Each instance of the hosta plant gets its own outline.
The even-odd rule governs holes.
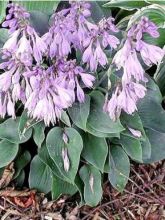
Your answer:
[[[119,191],[123,190],[129,179],[130,167],[130,160],[139,163],[151,163],[165,158],[165,112],[162,106],[162,97],[164,78],[163,74],[164,40],[165,9],[163,3],[146,1],[142,1],[138,4],[134,1],[117,0],[108,2],[53,1],[45,2],[25,1],[1,2],[0,57],[0,165],[1,171],[13,161],[15,172],[13,180],[18,187],[23,186],[27,179],[30,187],[46,194],[51,194],[52,199],[56,199],[62,194],[72,195],[78,192],[81,199],[81,204],[85,203],[92,206],[97,205],[102,197],[102,185],[107,176],[112,186]]]

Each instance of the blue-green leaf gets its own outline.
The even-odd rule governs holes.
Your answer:
[[[47,136],[46,143],[48,150],[50,156],[64,177],[65,176],[68,180],[69,182],[74,184],[74,180],[77,172],[80,159],[80,155],[83,147],[83,144],[82,139],[80,135],[75,129],[71,128],[65,128],[65,130],[59,127],[54,127],[56,128],[51,129]],[[67,161],[69,168],[67,171],[65,168],[65,162],[62,155],[64,150],[66,151],[67,159]],[[65,143],[63,139],[63,135],[64,131],[68,139],[68,143]]]
[[[17,154],[19,149],[19,145],[15,143],[12,143],[7,140],[4,140],[0,141],[0,168],[1,168],[7,165],[14,160]]]
[[[6,14],[6,9],[8,2],[7,0],[1,0],[0,3],[0,25],[1,23],[4,19]]]
[[[34,141],[39,148],[40,148],[45,138],[45,131],[44,133],[45,129],[45,125],[44,122],[41,122],[37,123],[37,124],[33,126],[33,137]]]
[[[151,163],[161,160],[165,159],[165,133],[161,133],[153,130],[151,129],[146,129],[146,134],[151,145],[151,154],[150,158],[145,158],[144,157],[143,162],[147,163]]]
[[[64,194],[67,195],[71,195],[71,196],[75,194],[78,190],[76,186],[72,184],[66,182],[62,180],[55,176],[53,176],[52,188],[51,191],[53,201],[55,198],[55,200],[59,198],[59,196],[64,195]]]
[[[109,165],[109,180],[113,187],[114,187],[119,191],[121,192],[125,189],[124,188],[128,181],[130,170],[130,164],[129,159],[127,155],[124,151],[120,146],[115,145],[110,147]]]
[[[51,191],[52,176],[50,168],[44,163],[40,159],[38,155],[34,157],[31,163],[30,169],[29,180],[29,184],[30,188],[35,189],[36,189],[41,192],[44,192],[46,194]]]
[[[101,178],[101,174],[98,169],[90,165],[85,165],[79,170],[80,177],[84,183],[84,199],[87,205],[94,206],[96,206],[99,202],[101,200],[102,194]]]
[[[93,91],[90,96],[91,96],[91,104],[90,113],[87,122],[87,131],[92,134],[101,137],[105,137],[115,133],[119,133],[124,130],[124,129],[119,120],[115,122],[112,121],[108,115],[109,114],[104,113],[103,109],[104,101],[105,98],[103,94],[98,91]],[[96,131],[96,135],[95,133],[94,131]],[[100,132],[100,136],[99,134]]]
[[[45,144],[44,144],[39,151],[38,155],[39,157],[42,161],[44,163],[50,168],[53,174],[54,175],[63,180],[64,179],[65,181],[65,177],[64,177],[59,169],[50,156],[47,148]]]
[[[27,151],[23,152],[23,153],[18,155],[15,161],[14,166],[15,170],[14,179],[17,178],[26,165],[30,162],[31,158],[31,156],[29,152]]]
[[[55,0],[44,1],[40,0],[42,1],[24,0],[26,1],[22,0],[18,1],[17,0],[13,0],[13,1],[26,8],[27,11],[39,11],[47,14],[50,15],[55,11],[59,3],[59,0],[53,1]]]
[[[13,143],[23,143],[27,141],[31,136],[32,132],[32,129],[28,129],[27,131],[22,134],[24,135],[20,135],[19,131],[19,127],[20,117],[17,117],[15,120],[11,118],[9,119],[8,119],[1,124],[0,125],[0,138],[3,139],[7,140]]]
[[[126,129],[127,127],[127,130],[122,132],[124,135],[128,135],[133,137],[134,138],[136,137],[134,136],[133,135],[129,130],[129,128],[133,128],[132,129],[140,131],[142,135],[143,136],[137,139],[144,140],[145,140],[146,136],[145,133],[141,119],[138,114],[138,113],[135,112],[133,115],[129,115],[123,112],[124,113],[122,113],[120,118],[121,122]]]
[[[142,147],[140,141],[132,137],[122,134],[121,135],[119,141],[119,142],[122,146],[125,151],[131,158],[133,160],[140,162],[142,162]]]
[[[108,147],[105,138],[99,138],[94,136],[87,133],[83,135],[84,146],[83,148],[82,157],[87,161],[98,169],[102,172],[103,172],[106,159],[108,152]]]
[[[7,29],[1,28],[0,31],[0,48],[3,47],[4,43],[8,40],[9,36],[8,31]]]
[[[86,125],[89,114],[90,108],[90,97],[87,95],[86,95],[84,103],[74,103],[72,107],[68,109],[69,114],[71,118],[75,125],[85,131],[86,131]]]
[[[130,0],[111,0],[111,1],[105,4],[104,7],[118,7],[122,9],[129,10],[133,10],[141,8],[147,5],[148,5],[145,1],[141,0],[142,1]]]

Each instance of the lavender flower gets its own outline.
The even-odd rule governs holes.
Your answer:
[[[123,69],[123,75],[121,79],[121,86],[116,88],[116,92],[112,96],[108,103],[104,109],[110,116],[112,120],[116,120],[120,115],[121,110],[125,111],[127,114],[131,114],[137,110],[137,104],[138,100],[143,98],[145,96],[146,90],[143,84],[147,82],[147,78],[144,75],[145,72],[140,62],[138,57],[140,52],[141,57],[146,65],[150,66],[151,64],[155,64],[159,63],[162,59],[164,55],[164,50],[157,46],[152,45],[147,43],[142,40],[143,36],[143,33],[147,33],[156,39],[159,35],[157,26],[152,22],[147,19],[149,18],[142,17],[138,24],[136,24],[128,31],[127,38],[123,46],[116,54],[112,62],[116,65],[117,69]]]
[[[25,9],[17,4],[11,3],[9,4],[8,5],[8,9],[9,7],[8,14],[6,17],[6,21],[4,22],[3,22],[2,26],[5,27],[9,27],[9,32],[12,33],[16,31],[17,29],[21,29],[26,27],[27,20],[29,19],[30,15]]]
[[[100,64],[100,65],[104,67],[108,62],[107,58],[105,54],[101,48],[100,44],[97,40],[97,44],[96,49],[94,54],[94,58],[95,62]],[[97,65],[96,66],[97,68]]]
[[[3,48],[3,49],[8,50],[8,51],[13,53],[13,55],[16,55],[16,58],[26,65],[31,66],[33,58],[35,59],[38,64],[42,62],[42,57],[45,53],[47,48],[46,49],[46,45],[44,42],[38,35],[34,29],[30,25],[29,20],[30,14],[25,11],[22,7],[16,4],[13,3],[8,5],[9,11],[9,15],[7,15],[6,20],[7,21],[3,22],[2,26],[7,27],[9,27],[9,33],[13,33],[9,39],[5,44]]]
[[[8,92],[8,96],[7,109],[7,114],[10,116],[12,116],[12,118],[16,118],[15,113],[15,107],[14,103],[11,99],[10,95]]]
[[[46,50],[46,46],[42,39],[38,35],[32,27],[30,26],[29,19],[30,14],[25,11],[21,6],[12,3],[8,5],[9,9],[9,13],[6,18],[6,21],[2,25],[9,28],[9,32],[11,35],[9,39],[4,45],[2,49],[2,58],[5,61],[0,64],[0,69],[4,71],[0,76],[0,91],[1,95],[0,106],[1,104],[0,111],[0,116],[4,118],[7,113],[10,116],[15,117],[14,107],[16,102],[19,100],[25,103],[31,92],[30,87],[27,83],[27,79],[23,76],[27,69],[32,67],[34,58],[39,65],[42,61],[42,57]],[[27,85],[27,87],[24,86]]]
[[[77,80],[76,84],[77,90],[77,98],[80,103],[84,102],[85,98],[85,96],[84,92],[80,86]]]
[[[152,64],[156,64],[160,63],[165,53],[164,50],[157,46],[146,43],[144,41],[140,41],[138,46],[138,50],[140,51],[141,56],[143,60],[146,65],[151,66]]]
[[[118,97],[118,103],[119,107],[125,111],[126,113],[131,114],[138,109],[136,105],[138,100],[144,97],[145,96],[146,88],[140,84],[135,83],[131,82],[123,86],[123,90],[121,92]]]
[[[106,108],[103,109],[107,112],[112,120],[115,121],[119,118],[120,115],[122,110],[128,114],[131,114],[137,110],[137,104],[138,100],[144,98],[146,92],[146,88],[142,85],[137,83],[131,82],[129,82],[125,83],[124,81],[122,88],[117,87],[115,93],[114,92],[110,100],[108,101],[107,102]]]
[[[156,38],[160,37],[159,36],[158,27],[151,21],[146,17],[142,17],[140,21],[136,24],[132,26],[128,32],[128,37],[135,37],[137,41],[138,40],[142,39],[143,35],[143,33],[148,33],[151,37]]]
[[[63,140],[65,144],[67,144],[69,140],[67,135],[64,131],[63,136]]]
[[[17,60],[18,58],[21,62],[22,63],[25,65],[30,66],[32,65],[32,48],[28,39],[27,39],[25,31],[23,31],[23,33],[22,37],[19,42],[18,48],[15,53],[16,53]]]
[[[57,79],[60,84],[65,86],[65,88],[68,88],[72,90],[73,97],[73,101],[74,101],[76,96],[79,102],[84,102],[85,96],[84,92],[81,87],[79,82],[79,78],[81,79],[84,84],[87,88],[91,88],[93,86],[93,82],[95,79],[95,77],[93,75],[85,73],[85,72],[82,67],[78,66],[76,66],[76,60],[71,60],[73,61],[62,62],[58,63],[58,67],[57,72],[58,70],[59,75]],[[76,87],[76,94],[74,91]]]
[[[37,64],[40,64],[42,61],[42,57],[46,52],[47,49],[46,45],[42,39],[42,38],[39,37],[37,33],[36,33],[34,29],[33,28],[30,32],[30,36],[32,40],[33,45],[33,49],[34,59],[36,60]]]
[[[119,106],[118,99],[118,95],[119,89],[117,86],[115,93],[113,93],[111,98],[109,101],[107,100],[106,99],[106,103],[104,107],[104,111],[108,112],[109,115],[112,120],[115,121],[118,119],[121,113],[121,107]]]
[[[140,138],[142,135],[141,131],[133,129],[133,128],[128,127],[129,131],[136,137]]]
[[[26,81],[26,85],[27,91],[26,89],[27,98],[26,96],[25,108],[27,109],[29,116],[30,116],[37,119],[38,120],[44,120],[45,124],[49,126],[50,122],[55,125],[57,118],[61,118],[61,113],[63,109],[63,108],[67,108],[72,105],[72,97],[69,90],[67,90],[64,88],[57,85],[56,80],[57,80],[54,74],[53,73],[51,67],[46,70],[42,68],[36,67],[33,71],[25,73]]]
[[[80,74],[81,79],[86,87],[88,88],[92,88],[93,84],[93,81],[95,81],[95,77],[93,75],[82,72],[78,72],[79,76]]]
[[[52,24],[49,30],[49,32],[45,34],[42,38],[47,46],[49,51],[48,51],[51,58],[53,58],[56,56],[64,57],[68,55],[71,51],[71,41],[70,37],[72,29],[72,25],[70,21],[66,15],[70,10],[63,10],[59,12],[54,14],[52,17]]]
[[[17,46],[17,44],[18,38],[20,34],[20,30],[16,30],[11,36],[5,43],[3,47],[4,50],[7,50],[12,52],[16,50]]]
[[[70,163],[68,155],[68,151],[66,147],[62,149],[62,156],[64,168],[65,171],[68,172],[70,167]]]
[[[13,70],[5,72],[5,73],[0,75],[0,91],[6,92],[7,91],[8,91],[11,86],[11,82],[12,74],[15,70],[14,68]]]
[[[131,81],[132,78],[138,82],[140,81],[144,81],[145,82],[147,80],[144,75],[145,72],[141,65],[139,61],[135,50],[132,50],[129,54],[125,62],[124,67],[124,72],[122,80],[127,82]]]
[[[6,108],[7,102],[7,96],[4,92],[0,91],[0,117],[3,118],[5,117],[7,109],[6,110],[7,106]]]
[[[90,6],[88,3],[80,2],[74,2],[70,1],[71,5],[70,8],[66,9],[54,14],[52,18],[52,25],[49,30],[49,33],[46,33],[43,37],[44,42],[47,44],[49,54],[52,59],[57,56],[63,58],[65,58],[71,51],[72,46],[79,50],[83,53],[82,61],[87,64],[91,71],[96,71],[98,65],[105,66],[108,62],[106,54],[103,50],[109,46],[115,49],[119,43],[119,41],[116,37],[111,34],[118,31],[113,22],[115,21],[111,18],[107,19],[102,19],[98,24],[94,24],[89,21],[88,18],[91,14],[90,10]]]
[[[83,54],[83,55],[82,59],[84,63],[89,63],[90,69],[92,71],[96,70],[97,68],[97,64],[94,59],[94,52],[92,48],[92,44],[90,44],[85,50]]]
[[[15,107],[14,109],[15,105],[14,102],[12,100],[9,91],[8,93],[0,91],[0,117],[4,118],[6,115],[7,113],[10,117],[11,115],[14,120],[15,117]]]
[[[79,83],[79,78],[82,78],[84,83],[87,87],[91,87],[95,78],[91,74],[86,74],[82,68],[76,65],[75,61],[61,61],[56,61],[55,66],[46,69],[39,67],[35,67],[31,70],[28,71],[23,74],[25,79],[25,107],[28,111],[28,115],[38,120],[44,120],[45,124],[49,126],[50,123],[55,124],[57,120],[61,118],[62,111],[67,108],[71,106],[75,101],[76,96],[79,102],[84,102],[85,97],[84,92],[81,87]]]
[[[108,59],[104,49],[116,49],[119,43],[118,38],[114,35],[118,30],[115,25],[113,18],[103,19],[97,24],[92,23],[89,19],[91,14],[90,9],[90,4],[85,2],[70,1],[70,7],[54,14],[51,19],[51,25],[48,33],[41,37],[38,34],[30,24],[29,18],[30,14],[17,4],[9,4],[9,12],[3,25],[9,28],[10,38],[4,45],[2,49],[2,57],[3,61],[0,65],[2,72],[0,76],[0,117],[4,117],[8,115],[15,118],[15,105],[17,101],[21,101],[27,111],[29,116],[37,120],[43,120],[48,127],[51,124],[55,124],[61,117],[62,112],[72,106],[75,101],[84,102],[85,98],[84,88],[92,88],[96,78],[88,71],[95,72],[99,66],[104,68],[108,63]],[[104,109],[114,121],[119,117],[122,110],[130,114],[137,110],[137,102],[145,96],[146,90],[144,86],[147,80],[144,75],[144,71],[139,60],[140,55],[146,65],[156,64],[161,61],[165,51],[158,47],[148,44],[143,41],[143,33],[147,33],[156,38],[159,34],[156,25],[146,18],[142,18],[140,22],[136,24],[129,30],[126,41],[122,49],[117,52],[113,60],[113,62],[117,69],[123,69],[123,75],[120,84],[112,94],[111,99],[106,98]],[[69,56],[73,48],[78,50],[82,56],[82,61],[85,67],[84,69],[76,63],[76,60],[71,60]],[[69,171],[69,160],[66,149],[63,149],[62,155],[65,170]],[[130,130],[134,136],[139,136],[138,131]],[[62,137],[66,143],[66,137]]]
[[[83,54],[83,62],[88,64],[90,68],[91,71],[96,71],[96,70],[99,64],[100,65],[103,67],[108,63],[108,60],[106,55],[104,51],[103,51],[106,47],[110,46],[112,48],[116,48],[119,43],[119,39],[109,33],[112,32],[119,32],[113,23],[113,19],[111,18],[108,19],[102,19],[95,28],[88,29],[88,33],[90,33],[87,38],[83,44],[86,48]],[[88,23],[87,28],[89,25]]]

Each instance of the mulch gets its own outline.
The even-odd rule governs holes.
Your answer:
[[[56,201],[51,201],[42,194],[38,194],[36,191],[27,189],[20,191],[17,190],[13,187],[6,187],[0,190],[0,214],[1,220],[73,220],[143,220],[165,220],[165,160],[157,163],[149,165],[143,165],[131,164],[131,173],[129,181],[124,191],[120,193],[113,188],[107,180],[103,187],[103,198],[99,205],[93,208],[86,206],[79,207],[77,195],[72,197],[63,196]],[[5,173],[9,174],[11,172],[6,172],[13,169],[11,164],[7,169]],[[9,184],[11,176],[9,175],[6,178]],[[0,184],[2,184],[3,180],[0,180]]]

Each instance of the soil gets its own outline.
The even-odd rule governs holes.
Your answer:
[[[17,191],[14,187],[5,188],[0,190],[0,214],[1,220],[73,220],[143,220],[165,220],[165,160],[157,163],[149,165],[143,165],[131,164],[131,173],[129,181],[125,189],[122,193],[117,192],[110,184],[107,180],[103,187],[103,198],[99,205],[93,208],[86,206],[79,207],[78,202],[78,195],[72,196],[74,197],[63,196],[56,201],[49,201],[49,199],[42,194],[38,194],[33,190],[25,189],[21,191]]]

